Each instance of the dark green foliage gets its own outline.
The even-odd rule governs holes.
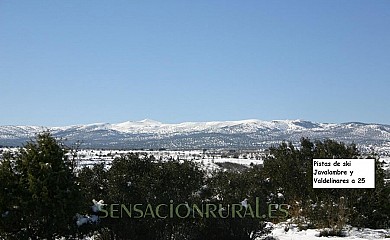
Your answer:
[[[98,200],[106,198],[108,193],[108,172],[105,168],[104,164],[95,164],[92,168],[86,167],[78,172],[78,182],[81,189],[83,189],[83,201],[86,205],[83,207],[90,207],[93,199]]]
[[[277,148],[270,148],[270,156],[265,160],[264,167],[264,174],[270,181],[273,190],[273,194],[277,194],[279,192],[283,194],[287,197],[286,201],[288,202],[298,198],[307,198],[309,194],[309,188],[311,184],[310,179],[311,172],[309,170],[312,163],[312,159],[310,155],[308,156],[301,154],[299,150],[295,148],[292,144],[283,143]]]
[[[380,228],[387,228],[390,224],[390,206],[389,202],[390,196],[390,184],[385,184],[384,179],[384,172],[381,166],[382,165],[377,158],[376,163],[376,172],[375,189],[356,189],[355,191],[351,191],[351,196],[350,201],[354,208],[351,212],[351,224],[355,226],[361,227]]]
[[[270,149],[270,156],[265,160],[264,167],[264,173],[270,180],[272,188],[271,192],[282,192],[287,202],[294,206],[298,203],[298,208],[303,210],[295,213],[297,218],[304,217],[308,219],[318,227],[327,227],[332,228],[337,225],[342,225],[348,223],[354,226],[360,226],[376,228],[384,227],[389,221],[390,214],[388,205],[389,193],[389,186],[384,184],[384,173],[378,160],[376,162],[376,185],[375,189],[312,189],[312,158],[320,159],[347,158],[352,159],[362,157],[354,144],[348,145],[331,140],[319,141],[312,142],[307,139],[302,138],[300,148],[295,147],[291,144],[284,143],[279,146]],[[340,199],[344,199],[345,208],[339,209]]]
[[[101,199],[106,199],[108,192],[108,174],[105,168],[104,164],[96,164],[91,168],[85,167],[78,172],[77,182],[79,186],[83,193],[81,197],[82,201],[80,214],[85,215],[90,215],[95,214],[91,208],[93,204],[92,200],[95,199],[98,201]],[[77,228],[79,234],[84,235],[90,235],[96,230],[100,230],[100,226],[93,224],[85,224]],[[108,233],[104,230],[99,234],[107,235]]]
[[[208,201],[217,204],[221,204],[225,209],[233,204],[240,204],[245,199],[255,210],[256,198],[258,198],[261,209],[261,213],[267,214],[267,184],[262,175],[259,167],[253,167],[240,172],[236,172],[220,171],[215,173],[212,177],[207,180],[207,185],[209,189],[208,193],[204,197]],[[226,218],[217,217],[217,218],[202,219],[203,223],[203,228],[199,229],[202,237],[199,239],[251,239],[251,233],[255,233],[261,231],[263,228],[264,219],[249,216],[242,218],[237,217],[233,218],[231,214]]]
[[[246,170],[249,168],[246,166],[241,164],[228,162],[222,162],[218,163],[214,163],[217,165],[222,169],[227,171],[236,172],[241,172]]]
[[[79,173],[80,186],[84,188],[86,198],[104,199],[106,203],[141,204],[151,204],[155,206],[162,203],[184,203],[201,205],[208,203],[221,204],[225,206],[233,204],[238,204],[246,198],[250,204],[255,205],[256,196],[260,199],[263,213],[266,213],[267,205],[267,184],[258,167],[248,168],[241,172],[219,172],[210,177],[206,178],[204,173],[194,162],[173,160],[166,162],[161,162],[149,157],[130,154],[114,160],[109,170],[104,170],[103,166],[96,166],[91,169],[84,169]],[[263,227],[263,219],[241,218],[211,218],[191,217],[183,219],[176,217],[163,219],[148,217],[137,219],[125,215],[121,218],[103,218],[98,226],[111,231],[115,234],[116,239],[230,239],[249,239],[252,232],[260,231]]]
[[[340,229],[331,229],[327,228],[322,230],[321,229],[319,236],[320,237],[331,237],[336,236],[341,237],[345,237],[347,236],[347,232],[344,231]]]
[[[186,202],[191,203],[197,201],[196,196],[193,194],[201,188],[204,174],[194,163],[187,161],[180,162],[175,160],[166,162],[155,161],[153,157],[139,156],[134,154],[130,154],[114,160],[110,169],[106,171],[101,167],[90,169],[84,169],[80,174],[81,187],[85,185],[86,197],[103,199],[106,203],[133,204],[151,204],[155,206],[159,204],[182,203]],[[148,217],[139,219],[131,218],[126,215],[121,218],[116,219],[104,218],[100,225],[112,230],[118,239],[128,239],[128,236],[132,236],[131,239],[170,239],[174,237],[176,239],[185,239],[194,234],[197,223],[197,219],[181,219],[175,218],[159,219]],[[95,172],[95,175],[106,176],[106,179],[96,179],[93,187],[88,186],[92,176],[91,172]],[[100,185],[103,185],[102,191],[98,190]]]
[[[37,136],[35,141],[30,142],[14,156],[8,155],[4,156],[4,160],[0,165],[0,213],[7,213],[5,217],[0,218],[0,234],[9,238],[25,239],[29,238],[34,239],[53,239],[57,237],[70,235],[75,224],[74,219],[79,203],[79,194],[72,168],[65,154],[64,148],[48,133],[44,133]]]

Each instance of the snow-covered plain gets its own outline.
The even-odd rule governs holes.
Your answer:
[[[109,167],[114,159],[130,153],[138,154],[141,156],[152,156],[157,160],[165,161],[174,160],[187,160],[196,162],[207,168],[214,169],[219,168],[218,163],[233,163],[245,166],[263,164],[263,158],[267,155],[266,151],[260,150],[251,150],[235,151],[231,152],[226,150],[210,150],[206,151],[200,150],[176,151],[172,150],[161,150],[163,151],[155,150],[109,150],[87,149],[79,149],[76,155],[77,167],[80,168],[87,166],[91,166],[103,163]],[[390,156],[380,156],[380,160],[383,164],[383,169],[390,171]],[[13,152],[18,150],[18,148],[0,148],[0,160],[1,158],[1,153],[5,151],[9,151]],[[72,153],[68,153],[69,157],[72,157]]]
[[[346,237],[319,237],[321,231],[318,229],[299,230],[296,225],[288,222],[283,222],[276,224],[269,223],[268,227],[272,228],[272,232],[267,236],[271,236],[278,240],[318,240],[322,239],[343,240],[351,239],[358,240],[386,239],[390,239],[390,229],[371,229],[365,228],[361,229],[348,227],[345,231]],[[256,239],[259,240],[264,239],[265,237]]]
[[[263,164],[262,158],[266,155],[263,151],[256,151],[250,152],[246,151],[239,153],[231,153],[223,151],[219,152],[205,152],[201,150],[181,151],[155,151],[133,150],[80,150],[77,152],[76,163],[77,168],[90,167],[96,164],[105,164],[108,169],[110,167],[113,160],[126,154],[133,153],[148,157],[152,156],[158,161],[181,160],[186,160],[198,163],[201,167],[203,169],[210,173],[221,168],[218,164],[227,163],[233,163],[248,167],[251,165]]]
[[[275,224],[269,222],[266,227],[270,229],[270,233],[260,237],[254,238],[254,240],[322,240],[326,239],[339,240],[378,240],[382,239],[385,240],[390,239],[390,229],[375,229],[363,228],[361,229],[349,227],[344,230],[345,236],[343,237],[329,236],[331,237],[320,237],[320,229],[315,229],[299,230],[297,225],[291,223],[288,221]],[[95,240],[95,237],[87,237],[83,240]]]
[[[81,168],[85,166],[92,166],[96,164],[103,163],[109,166],[114,159],[129,153],[139,154],[141,156],[153,156],[155,159],[163,161],[176,160],[187,160],[196,162],[209,169],[216,169],[221,168],[216,164],[221,163],[234,163],[249,167],[251,165],[263,164],[263,159],[266,155],[266,151],[252,151],[230,152],[224,150],[216,151],[218,150],[208,151],[197,150],[181,151],[156,151],[134,150],[84,150],[86,149],[77,151],[77,167]],[[386,156],[381,156],[380,160],[383,164],[383,168],[390,171],[390,157]]]

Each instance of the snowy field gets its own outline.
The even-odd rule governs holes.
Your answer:
[[[163,161],[176,160],[187,160],[196,162],[201,164],[204,169],[211,170],[219,169],[218,163],[234,163],[249,167],[251,165],[263,164],[263,159],[267,154],[263,151],[253,151],[231,152],[221,151],[205,152],[201,150],[181,151],[155,151],[133,150],[129,151],[121,150],[79,150],[77,153],[78,167],[81,168],[85,166],[92,166],[96,164],[103,163],[109,167],[114,159],[129,153],[135,153],[149,157],[153,155],[155,159]],[[380,161],[384,163],[383,168],[390,171],[390,156],[380,157]]]
[[[368,228],[363,229],[351,228],[345,231],[346,237],[319,237],[320,231],[317,229],[311,229],[299,231],[296,225],[285,222],[274,225],[271,223],[267,226],[274,230],[267,236],[271,236],[278,240],[318,240],[322,239],[343,240],[352,239],[357,240],[386,239],[390,239],[390,229],[366,229]],[[265,239],[263,238],[259,238],[256,240]]]
[[[270,229],[271,233],[261,237],[254,238],[254,240],[322,240],[328,239],[335,240],[376,240],[381,239],[385,240],[390,239],[390,229],[370,229],[366,228],[362,229],[352,228],[345,230],[345,237],[319,237],[321,231],[317,229],[298,230],[297,226],[288,222],[284,222],[276,224],[273,224],[269,222],[266,227]],[[88,238],[83,239],[86,240],[94,240],[94,237]]]
[[[129,153],[135,153],[140,155],[149,157],[152,156],[156,159],[161,161],[178,160],[187,160],[196,162],[202,165],[206,170],[212,170],[220,168],[217,164],[220,163],[234,163],[249,167],[252,163],[254,165],[263,163],[262,159],[265,155],[265,153],[261,151],[245,152],[240,153],[210,152],[205,152],[201,150],[181,151],[155,151],[133,150],[129,151],[125,150],[79,150],[77,153],[77,166],[80,168],[87,166],[92,166],[96,164],[104,163],[109,167],[114,159]]]
[[[154,156],[155,159],[163,161],[176,160],[187,160],[199,163],[207,170],[214,170],[221,167],[216,164],[223,163],[234,163],[249,167],[251,165],[263,164],[263,159],[266,154],[264,151],[249,151],[231,152],[222,150],[204,151],[200,150],[178,151],[162,150],[164,151],[132,150],[102,150],[90,149],[86,150],[78,150],[76,158],[77,162],[77,167],[80,168],[87,166],[91,167],[96,164],[104,163],[109,168],[114,159],[129,153],[134,153],[139,154],[142,156]],[[384,163],[383,168],[386,170],[390,171],[390,156],[381,156],[380,161]],[[17,148],[0,148],[0,160],[2,151],[17,151]]]

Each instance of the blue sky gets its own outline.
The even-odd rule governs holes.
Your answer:
[[[329,0],[319,1],[125,1],[91,1],[67,0],[29,1],[0,1],[0,125],[37,125],[54,126],[100,122],[118,122],[148,118],[169,123],[188,121],[234,120],[258,118],[263,120],[284,119],[302,119],[320,122],[345,122],[352,121],[390,123],[390,1]]]

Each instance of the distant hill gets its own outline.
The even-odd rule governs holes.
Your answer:
[[[117,124],[101,123],[60,127],[16,126],[0,126],[0,145],[9,146],[20,146],[39,132],[49,130],[57,137],[63,138],[70,142],[82,141],[81,148],[141,149],[139,148],[157,149],[161,148],[174,149],[235,148],[247,149],[258,148],[265,148],[283,141],[297,142],[302,137],[308,137],[313,140],[328,138],[350,143],[354,142],[361,145],[390,146],[390,125],[353,122],[337,124],[331,123],[321,123],[299,120],[281,120],[267,121],[255,120],[200,122],[187,122],[176,124],[167,124],[147,119],[140,121],[129,121]]]

